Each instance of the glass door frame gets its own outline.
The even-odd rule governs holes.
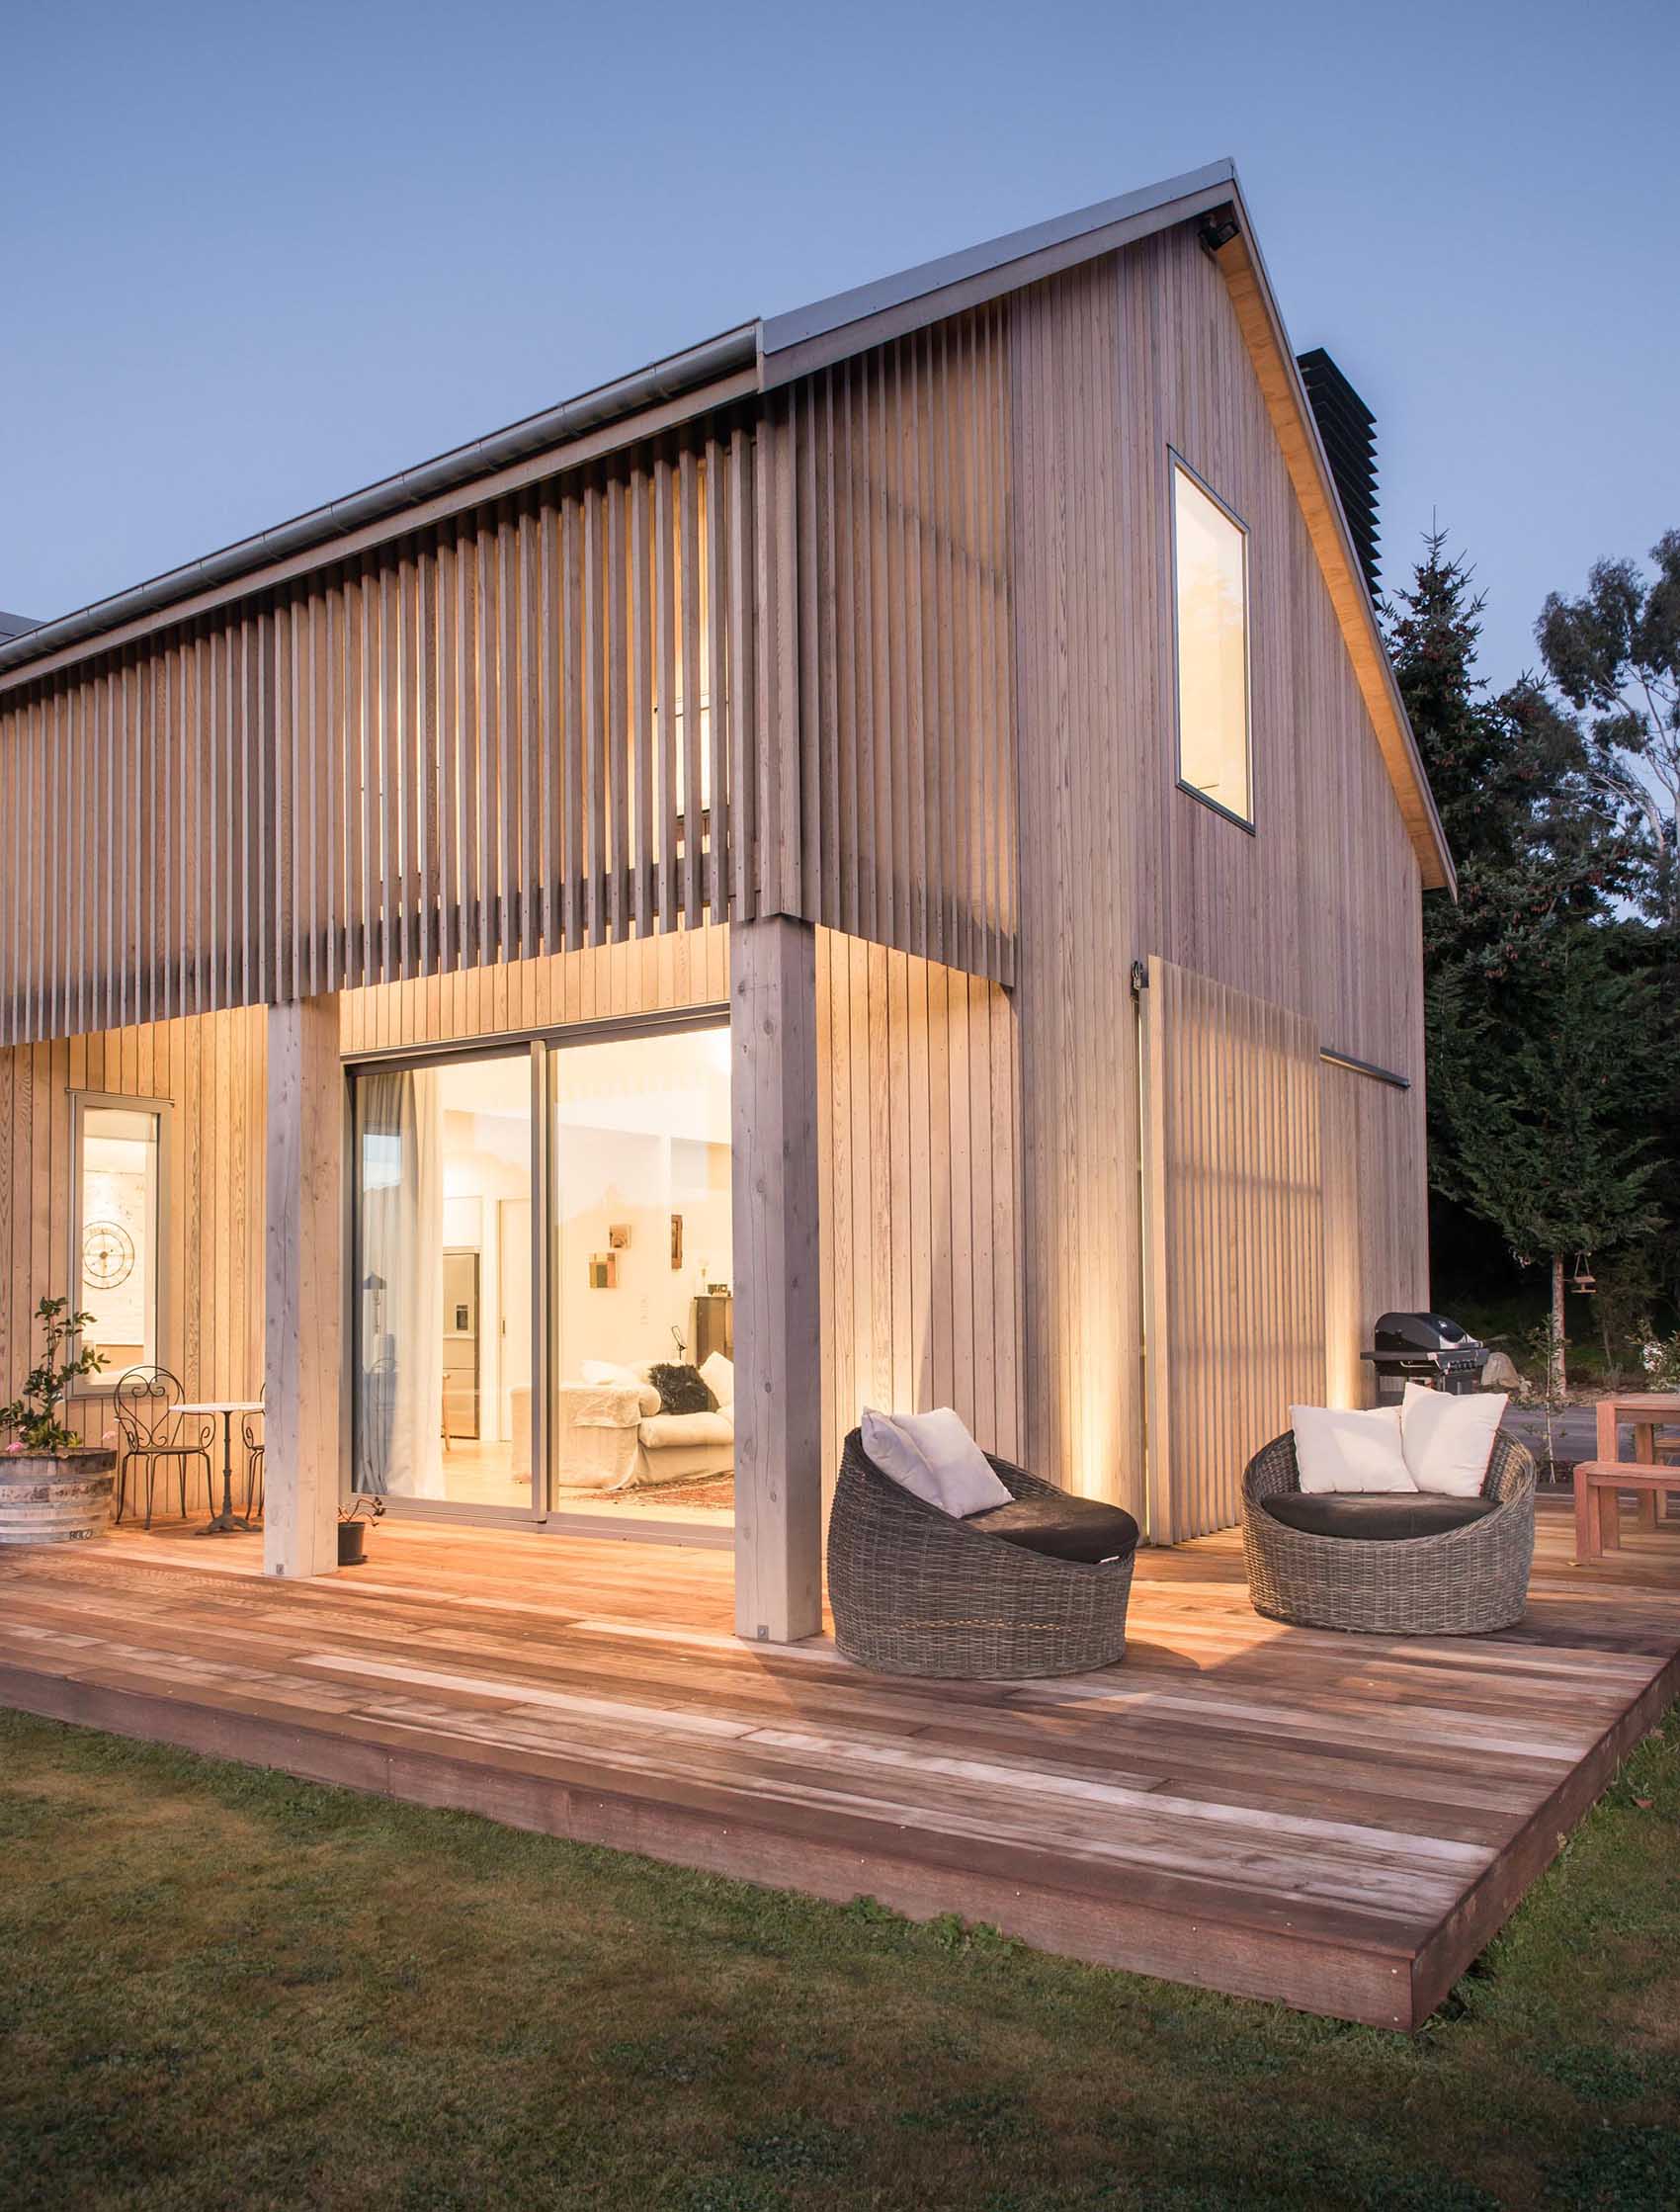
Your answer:
[[[557,1371],[552,1293],[552,1231],[556,1191],[550,1056],[574,1045],[616,1042],[665,1034],[728,1029],[728,1002],[705,1001],[690,1006],[509,1033],[365,1052],[345,1057],[344,1299],[345,1391],[342,1422],[341,1498],[351,1501],[354,1423],[362,1358],[361,1342],[359,1163],[355,1144],[355,1087],[363,1070],[418,1070],[477,1061],[530,1059],[532,1479],[530,1506],[505,1506],[386,1494],[386,1510],[402,1518],[500,1528],[533,1528],[620,1541],[673,1542],[733,1549],[733,1526],[714,1530],[651,1516],[615,1524],[599,1513],[554,1508],[551,1396]]]
[[[546,1233],[542,1297],[547,1330],[544,1375],[545,1484],[549,1505],[545,1524],[551,1532],[617,1541],[671,1543],[734,1551],[735,1535],[733,1515],[720,1527],[649,1514],[616,1520],[606,1511],[554,1505],[553,1391],[561,1373],[551,1275],[553,1237]],[[552,1063],[570,1047],[630,1042],[665,1035],[729,1033],[729,1002],[710,1001],[680,1008],[572,1025],[544,1034],[545,1057],[541,1078],[546,1094],[543,1217],[545,1231],[556,1231],[559,1163],[553,1158],[555,1100]],[[731,1127],[730,1151],[731,1195],[735,1170]]]
[[[344,1270],[344,1391],[340,1487],[341,1501],[349,1504],[359,1493],[352,1489],[357,1398],[363,1372],[359,1183],[360,1169],[356,1144],[356,1086],[366,1071],[418,1071],[488,1061],[515,1063],[525,1057],[530,1066],[530,1182],[532,1221],[532,1479],[530,1503],[525,1507],[384,1493],[385,1511],[399,1518],[515,1529],[541,1526],[546,1512],[546,1414],[537,1386],[540,1327],[546,1327],[546,1274],[540,1272],[543,1245],[539,1161],[542,1150],[542,1101],[546,1091],[546,1062],[543,1040],[524,1033],[449,1041],[346,1056],[342,1063],[345,1083]]]

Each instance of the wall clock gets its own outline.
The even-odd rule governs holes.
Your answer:
[[[84,1285],[101,1290],[112,1290],[124,1284],[132,1272],[135,1259],[134,1245],[127,1232],[116,1222],[97,1222],[86,1225],[82,1240],[82,1270]]]

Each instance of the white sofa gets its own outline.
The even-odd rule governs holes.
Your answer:
[[[688,1413],[661,1412],[659,1394],[647,1377],[652,1361],[630,1369],[586,1362],[584,1379],[559,1385],[556,1409],[555,1482],[560,1489],[611,1492],[732,1474],[734,1437],[732,1366],[716,1354],[702,1372],[718,1403],[715,1410]]]

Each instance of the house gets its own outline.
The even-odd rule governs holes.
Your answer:
[[[1231,166],[1225,162],[721,337],[0,646],[0,810],[12,839],[0,899],[0,1385],[22,1374],[36,1299],[68,1289],[111,1365],[165,1365],[195,1399],[267,1397],[267,1569],[292,1577],[329,1572],[342,1488],[384,1488],[401,1514],[734,1546],[739,1633],[790,1641],[818,1626],[823,1485],[862,1404],[956,1405],[986,1446],[1133,1510],[1158,1542],[1228,1524],[1245,1459],[1301,1399],[1358,1402],[1372,1317],[1426,1302],[1420,903],[1453,870],[1386,657],[1354,540]],[[646,1380],[657,1362],[710,1371],[698,1401]],[[90,1436],[111,1418],[97,1390],[76,1407]]]

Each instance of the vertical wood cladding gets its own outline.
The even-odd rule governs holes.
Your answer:
[[[1144,1039],[1145,1380],[1149,1444],[1148,1528],[1155,1541],[1177,1541],[1226,1526],[1240,1517],[1240,1484],[1248,1459],[1289,1425],[1291,1404],[1323,1404],[1326,1378],[1325,1252],[1318,1038],[1310,1019],[1158,960],[1150,960],[1142,1016]]]
[[[1009,993],[989,980],[837,933],[819,931],[816,943],[825,1483],[832,1486],[842,1441],[865,1405],[905,1410],[953,1405],[987,1450],[1020,1457],[1023,1392],[1019,1288],[1016,1014]]]
[[[1027,1453],[1035,1466],[1100,1495],[1138,1497],[1143,1464],[1136,1041],[1128,973],[1151,955],[1308,1019],[1322,1044],[1410,1075],[1414,1087],[1384,1108],[1404,1160],[1403,1200],[1370,1219],[1361,1282],[1420,1279],[1425,1235],[1420,1182],[1423,1062],[1418,866],[1223,277],[1189,231],[1171,232],[1025,291],[1011,301],[1014,598],[1021,866],[1019,991]],[[1249,527],[1254,834],[1176,788],[1168,447],[1181,454]],[[1188,1221],[1184,1264],[1202,1264]],[[1333,1280],[1351,1284],[1350,1262],[1336,1259]],[[1344,1334],[1352,1288],[1337,1291]]]
[[[822,929],[817,934],[819,1218],[823,1295],[822,1400],[825,1482],[832,1484],[841,1439],[865,1404],[955,1404],[988,1447],[1014,1457],[1020,1450],[1022,1385],[1018,1289],[1015,1010],[998,984]],[[170,1100],[163,1356],[193,1395],[256,1396],[263,1383],[264,1013],[254,1008],[0,1051],[0,1398],[11,1395],[30,1361],[29,1318],[38,1299],[67,1287],[72,1200],[70,1092],[81,1089]],[[702,929],[348,992],[340,996],[340,1046],[346,1056],[727,1002],[730,986],[728,929]],[[76,1424],[95,1438],[107,1423],[103,1402],[81,1402]]]
[[[188,1397],[254,1397],[262,1385],[265,1071],[265,1016],[242,1010],[0,1050],[0,1398],[12,1396],[40,1345],[32,1316],[41,1297],[64,1295],[70,1288],[73,1178],[71,1093],[82,1091],[167,1101],[160,1359],[182,1379]],[[91,1442],[112,1426],[109,1398],[93,1395],[71,1401],[71,1423]]]

